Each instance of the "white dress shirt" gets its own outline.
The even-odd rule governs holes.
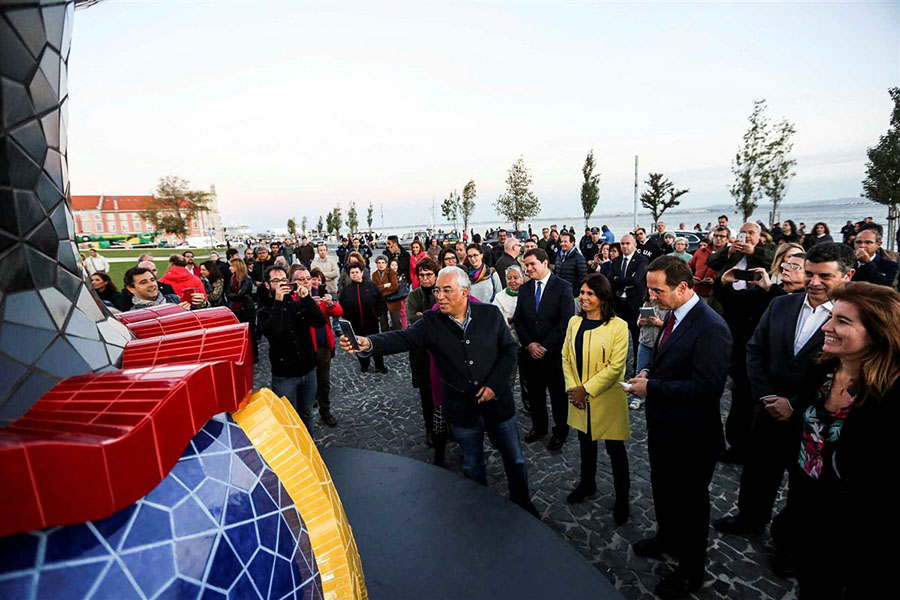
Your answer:
[[[687,315],[700,300],[700,297],[695,293],[693,293],[691,298],[686,302],[676,309],[674,311],[674,321],[672,329],[672,333]]]
[[[627,273],[627,268],[631,263],[635,256],[635,252],[633,252],[629,255],[623,255],[622,272],[622,276],[625,277]],[[618,297],[622,298],[626,298],[626,293],[624,289],[618,293]]]
[[[808,295],[806,295],[796,324],[795,335],[793,350],[795,356],[816,332],[820,329],[830,317],[833,307],[833,302],[828,301],[814,308],[808,303]]]

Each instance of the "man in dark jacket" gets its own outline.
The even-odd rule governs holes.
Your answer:
[[[300,245],[297,246],[294,251],[298,261],[309,268],[311,263],[315,256],[316,251],[314,246],[310,244],[306,236],[302,236]]]
[[[395,234],[387,237],[386,250],[384,253],[388,260],[389,265],[391,260],[396,260],[398,264],[399,274],[402,274],[407,282],[411,281],[410,274],[410,256],[406,249],[400,246],[398,237]]]
[[[635,229],[634,235],[636,242],[636,249],[637,253],[643,256],[647,259],[648,264],[664,253],[661,247],[662,239],[658,238],[658,243],[648,237],[646,231],[642,226]]]
[[[545,436],[549,427],[546,398],[549,393],[554,424],[548,449],[555,451],[562,447],[568,435],[568,400],[564,378],[561,354],[568,323],[574,312],[574,301],[569,290],[569,284],[550,272],[546,252],[535,247],[524,255],[525,269],[531,281],[520,287],[513,321],[521,346],[519,361],[521,372],[526,378],[525,382],[532,419],[532,429],[524,438],[528,444]]]
[[[501,454],[509,485],[510,499],[534,515],[540,516],[530,500],[525,461],[519,442],[512,391],[508,379],[514,367],[517,346],[501,313],[495,306],[468,301],[469,279],[465,272],[455,266],[440,270],[435,290],[440,311],[427,311],[406,330],[391,331],[369,337],[356,337],[363,354],[387,355],[425,347],[433,356],[442,379],[442,408],[463,453],[463,474],[486,486],[486,477],[483,445],[485,432]],[[341,348],[348,352],[353,352],[348,338],[341,336]]]
[[[494,266],[499,259],[501,258],[505,251],[505,245],[508,238],[508,233],[504,228],[497,231],[498,237],[498,241],[494,246],[489,248],[487,254],[483,253],[485,257],[485,261],[488,266]]]
[[[509,237],[504,244],[504,251],[494,263],[494,269],[497,274],[504,289],[506,288],[506,269],[510,266],[518,265],[518,258],[521,246],[521,242],[516,237]]]
[[[634,543],[633,550],[637,556],[658,558],[664,553],[671,553],[678,561],[678,567],[659,582],[654,591],[661,598],[678,598],[686,596],[703,585],[707,552],[710,508],[709,487],[723,442],[719,403],[727,376],[732,342],[729,330],[723,319],[693,292],[693,275],[686,263],[677,256],[656,258],[647,269],[647,284],[651,300],[659,307],[670,311],[656,344],[654,358],[649,368],[630,380],[627,391],[646,400],[647,442],[651,472],[650,476],[657,523],[657,535]]]
[[[270,256],[268,249],[264,246],[260,246],[255,249],[255,259],[249,274],[256,288],[256,300],[258,304],[267,299],[268,294],[266,289],[265,280],[265,273],[268,268],[274,264],[274,258]]]
[[[882,247],[882,236],[880,228],[868,228],[860,231],[854,241],[856,263],[853,281],[860,281],[872,283],[877,285],[892,286],[898,272],[898,262],[889,259]]]
[[[307,287],[300,285],[297,289],[298,301],[291,298],[292,287],[285,269],[272,265],[264,274],[265,288],[272,297],[273,301],[264,305],[257,313],[258,327],[269,343],[269,354],[272,372],[271,387],[276,394],[287,398],[297,411],[309,431],[313,431],[313,409],[317,388],[316,366],[318,362],[311,335],[311,328],[324,327],[327,321],[325,316],[311,296]]]
[[[568,232],[561,235],[561,252],[557,259],[555,269],[555,275],[568,282],[571,287],[573,297],[579,296],[581,283],[587,272],[587,265],[584,256],[579,252],[575,246],[575,237],[573,233]]]
[[[427,446],[435,445],[435,464],[443,464],[444,453],[443,449],[446,444],[446,439],[438,440],[433,439],[433,425],[434,407],[430,374],[430,363],[428,351],[423,348],[417,348],[410,351],[409,358],[413,386],[419,390],[425,427],[425,437]],[[436,263],[427,257],[417,262],[416,273],[420,285],[409,293],[406,303],[407,319],[410,326],[422,318],[427,311],[431,310],[436,301],[434,294],[437,273],[439,269]],[[441,448],[437,447],[440,442]]]
[[[620,240],[623,255],[614,259],[610,265],[609,280],[616,297],[615,302],[616,314],[627,323],[632,340],[632,366],[637,364],[637,354],[640,329],[638,325],[639,309],[644,302],[647,289],[646,284],[646,269],[649,263],[645,255],[640,254],[636,247],[634,235],[626,234]]]

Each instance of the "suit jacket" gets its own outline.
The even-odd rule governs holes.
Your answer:
[[[698,445],[711,452],[719,452],[724,446],[719,404],[729,370],[732,345],[731,335],[725,320],[700,299],[673,331],[664,345],[658,346],[662,331],[657,339],[654,359],[649,368],[646,402],[646,416],[648,432],[654,444],[681,445],[687,444]]]
[[[393,331],[371,336],[372,352],[378,354],[394,354],[420,348],[426,349],[433,357],[441,377],[442,404],[445,417],[454,425],[472,427],[480,414],[487,423],[499,423],[516,416],[509,378],[515,367],[518,346],[511,336],[508,327],[497,306],[469,301],[470,321],[465,331],[450,317],[436,310],[425,311],[422,317],[405,330]],[[483,386],[490,387],[496,395],[494,399],[481,403],[476,401],[476,393]]]
[[[883,254],[883,251],[879,251],[873,259],[868,264],[863,264],[858,261],[856,263],[856,270],[852,278],[853,282],[867,282],[879,285],[892,286],[898,272],[898,263],[890,260]]]
[[[574,314],[574,304],[570,289],[569,283],[556,276],[551,274],[542,292],[539,309],[535,311],[535,302],[536,280],[531,280],[520,287],[517,305],[513,321],[522,348],[535,341],[546,348],[549,353],[561,353],[569,320]]]
[[[819,329],[795,356],[793,350],[797,323],[806,294],[801,292],[774,298],[764,313],[747,345],[747,368],[753,397],[757,399],[771,395],[786,397],[796,409],[796,399],[807,386],[811,363],[821,350],[824,340],[824,333]]]
[[[628,264],[626,273],[622,273],[623,256],[618,257],[612,261],[609,270],[610,275],[609,280],[614,293],[618,297],[619,293],[624,290],[626,295],[626,304],[636,313],[644,301],[647,289],[646,274],[649,262],[645,256],[635,252]]]

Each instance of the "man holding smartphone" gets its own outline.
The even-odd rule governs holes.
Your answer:
[[[328,320],[312,298],[306,285],[296,285],[296,300],[292,295],[293,289],[286,270],[279,266],[271,266],[264,272],[265,286],[273,301],[262,306],[257,313],[258,327],[269,343],[269,355],[272,372],[271,387],[276,394],[286,397],[295,408],[309,431],[313,432],[313,406],[316,398],[318,357],[315,351],[311,331],[326,325]]]

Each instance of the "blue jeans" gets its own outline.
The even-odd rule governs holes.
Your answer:
[[[490,425],[485,423],[479,414],[477,423],[472,427],[462,427],[451,424],[452,431],[463,453],[463,475],[483,485],[487,484],[484,454],[484,436],[486,432],[491,442],[500,453],[508,481],[510,499],[517,504],[530,504],[530,495],[528,490],[527,471],[519,440],[519,436],[515,416],[499,424]]]
[[[635,372],[635,374],[640,373],[641,370],[648,368],[654,358],[655,352],[654,348],[643,344],[639,344],[637,354],[637,362]]]
[[[315,368],[303,376],[293,377],[282,377],[272,376],[271,385],[272,390],[279,396],[285,396],[298,413],[311,435],[313,430],[313,406],[315,402],[317,387],[317,376]]]

